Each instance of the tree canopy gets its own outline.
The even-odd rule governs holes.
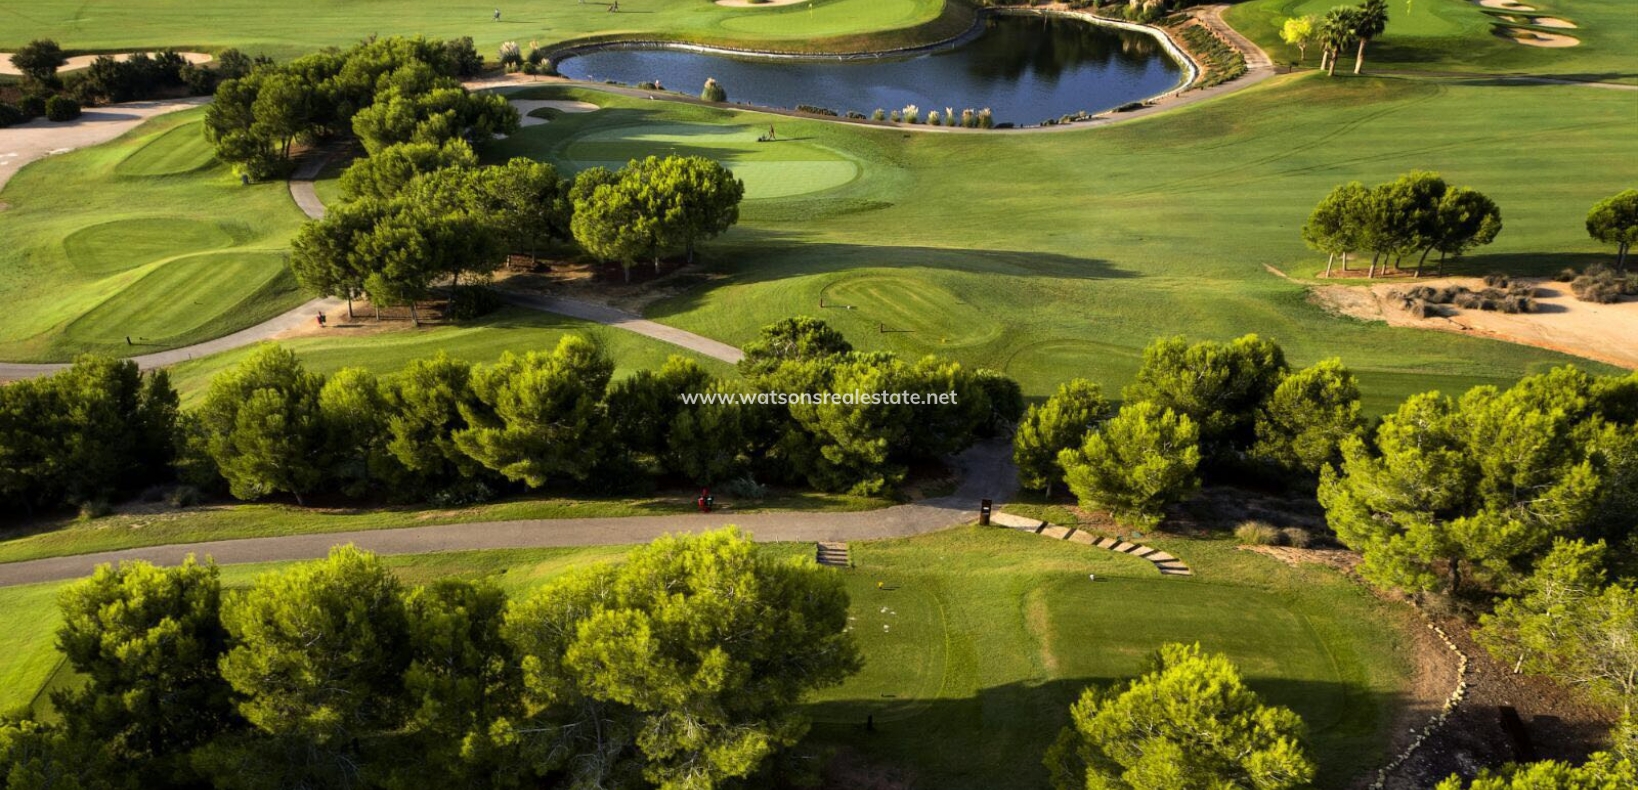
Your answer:
[[[1245,686],[1233,664],[1224,656],[1206,653],[1197,645],[1167,644],[1150,659],[1142,677],[1109,689],[1088,688],[1071,710],[1072,725],[1066,727],[1048,753],[1046,763],[1057,790],[1208,790],[1230,787],[1278,790],[1307,787],[1317,769],[1302,743],[1306,728],[1298,715],[1287,708],[1265,705],[1257,694]]]

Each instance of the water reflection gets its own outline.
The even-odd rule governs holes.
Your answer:
[[[724,85],[731,101],[790,108],[804,104],[869,114],[878,107],[891,111],[913,103],[923,108],[992,108],[998,121],[1028,124],[1080,111],[1097,112],[1159,94],[1177,85],[1184,71],[1154,38],[1144,33],[1103,27],[1072,19],[1045,17],[997,16],[987,19],[984,34],[958,48],[913,57],[854,60],[765,60],[658,49],[610,49],[571,57],[558,64],[562,74],[578,79],[635,83],[658,81],[668,89],[694,92],[711,76]]]

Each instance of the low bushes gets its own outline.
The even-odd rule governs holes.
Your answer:
[[[1606,304],[1617,302],[1623,296],[1638,296],[1638,274],[1623,274],[1601,265],[1595,265],[1570,281],[1570,285],[1572,292],[1578,300],[1595,303]]]
[[[1209,88],[1235,79],[1245,74],[1247,69],[1243,54],[1227,44],[1208,29],[1200,25],[1192,25],[1179,30],[1179,35],[1204,69],[1194,88]]]
[[[45,117],[49,120],[55,122],[64,122],[76,119],[82,114],[80,103],[67,96],[58,95],[52,97],[45,102]]]

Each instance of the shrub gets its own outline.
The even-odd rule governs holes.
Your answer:
[[[535,75],[539,73],[539,68],[535,63],[525,62],[520,69],[521,73],[528,75]]]
[[[927,122],[929,125],[936,126],[943,126],[943,116],[937,109],[929,111]]]
[[[465,78],[475,77],[482,72],[484,64],[476,49],[472,38],[468,36],[444,41],[444,56],[454,76]],[[226,59],[219,57],[219,64],[226,67]]]
[[[835,117],[839,114],[835,111],[824,107],[804,104],[800,104],[796,106],[797,111],[810,114],[821,115]]]
[[[752,500],[761,500],[767,497],[768,491],[767,486],[757,483],[751,475],[747,475],[731,480],[722,486],[723,492],[737,499]]]
[[[183,67],[180,76],[190,95],[198,96],[214,94],[218,81],[216,72],[211,69],[192,64],[188,64]]]
[[[848,111],[845,116],[849,119],[858,120],[862,120],[866,118],[864,114],[857,111]]]
[[[703,87],[700,97],[702,101],[717,103],[725,103],[728,99],[725,88],[717,81],[713,78],[708,78]]]
[[[478,480],[464,480],[434,492],[428,498],[428,503],[438,507],[461,507],[484,503],[494,498],[495,493],[485,482]]]
[[[1572,268],[1563,268],[1553,279],[1558,282],[1568,283],[1573,281],[1579,274]]]
[[[1535,302],[1532,297],[1513,294],[1509,294],[1500,302],[1500,310],[1505,313],[1514,314],[1535,312]]]
[[[186,508],[196,506],[202,501],[202,495],[199,489],[190,485],[179,485],[171,490],[165,501],[173,508]]]
[[[1485,275],[1482,280],[1486,286],[1494,288],[1506,288],[1510,283],[1510,279],[1507,274],[1494,272]]]
[[[15,106],[4,102],[0,102],[0,128],[15,125],[24,122],[26,119],[22,111]]]
[[[106,500],[95,499],[84,502],[79,506],[78,519],[82,521],[94,520],[112,514],[112,508]]]
[[[878,107],[871,115],[871,120],[878,121],[885,121],[887,117],[885,111]]]
[[[59,95],[51,97],[46,103],[45,114],[48,120],[55,122],[64,122],[76,119],[81,116],[81,107],[79,103],[70,97]]]
[[[917,124],[921,123],[919,107],[912,104],[902,108],[901,115],[903,122],[910,124]]]
[[[1280,535],[1285,545],[1297,548],[1307,548],[1315,543],[1315,538],[1309,530],[1296,527],[1289,527],[1281,530]]]
[[[1611,276],[1599,276],[1583,275],[1575,279],[1570,286],[1577,300],[1603,304],[1613,303],[1618,300],[1622,290],[1621,285]]]
[[[987,107],[978,112],[978,127],[988,129],[996,127],[991,110]]]
[[[1278,545],[1281,541],[1281,534],[1279,530],[1265,522],[1253,520],[1245,522],[1236,527],[1234,533],[1236,538],[1241,545]]]
[[[461,285],[450,292],[450,317],[459,320],[467,320],[480,317],[493,312],[503,305],[502,298],[489,288],[476,285]]]
[[[18,102],[17,107],[24,117],[28,119],[40,117],[46,115],[46,97],[36,94],[30,94],[22,97]]]
[[[520,48],[515,42],[508,41],[501,44],[498,53],[499,62],[503,69],[509,71],[521,67],[523,58]]]
[[[527,53],[526,60],[529,64],[539,65],[547,59],[547,54],[546,50],[539,48],[531,41],[529,53]]]

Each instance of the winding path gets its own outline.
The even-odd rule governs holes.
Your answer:
[[[1016,489],[1016,471],[1011,462],[1011,444],[1002,438],[976,445],[954,459],[963,479],[952,495],[871,511],[834,513],[818,512],[788,512],[730,515],[683,515],[523,520],[240,539],[139,548],[0,564],[0,587],[72,579],[89,575],[98,564],[139,559],[162,565],[178,565],[187,555],[207,556],[222,564],[320,559],[334,546],[350,543],[381,555],[501,549],[633,544],[647,542],[668,533],[695,532],[735,524],[763,542],[864,540],[913,536],[975,521],[980,499],[1006,500]]]

